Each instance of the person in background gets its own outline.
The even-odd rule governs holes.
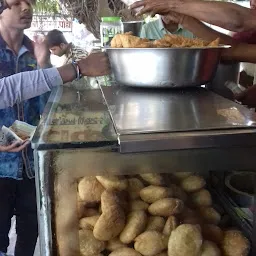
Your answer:
[[[87,52],[79,47],[78,47],[71,43],[68,43],[64,35],[60,30],[55,29],[50,31],[49,31],[45,39],[52,54],[57,56],[59,57],[63,57],[64,55],[64,65],[73,62],[71,61],[76,61],[86,57],[88,54]]]
[[[11,218],[16,214],[16,230],[17,238],[15,252],[15,256],[33,256],[35,246],[37,239],[38,231],[36,201],[33,151],[27,142],[21,147],[19,148],[19,152],[1,152],[0,155],[0,247],[0,253],[6,253],[9,242],[8,234],[11,226]],[[7,2],[2,2],[1,6],[8,5],[2,11],[0,15],[0,78],[7,77],[16,73],[35,70],[39,67],[44,68],[50,67],[50,58],[49,50],[45,51],[39,51],[39,48],[35,49],[32,41],[24,35],[24,30],[30,27],[32,21],[34,0],[17,0],[11,5]],[[0,110],[0,126],[4,125],[8,127],[16,120],[24,121],[32,125],[37,125],[44,106],[48,98],[48,94],[45,94],[28,100],[11,107]]]
[[[60,66],[71,63],[73,63],[84,58],[88,56],[88,53],[79,47],[78,47],[71,43],[68,43],[64,35],[61,31],[60,31],[56,29],[53,30],[48,32],[48,33],[45,38],[45,39],[52,54],[57,56],[60,57],[64,57],[64,60]],[[72,87],[78,90],[82,90],[89,87],[91,82],[91,79],[87,77],[83,77],[83,78],[77,81],[73,81],[64,85],[67,87]]]
[[[191,32],[185,29],[182,25],[175,22],[170,16],[166,15],[162,15],[157,19],[155,20],[147,23],[143,25],[140,36],[142,38],[146,38],[154,40],[161,39],[164,35],[169,34],[171,34],[183,36],[189,38],[193,38],[194,36]]]

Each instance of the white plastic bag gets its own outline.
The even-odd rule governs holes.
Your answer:
[[[139,0],[122,0],[122,2],[123,2],[128,6],[129,6],[138,1]],[[137,13],[142,9],[144,8],[142,7],[138,7],[140,8],[136,8],[135,11]]]

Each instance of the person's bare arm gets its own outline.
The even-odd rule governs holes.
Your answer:
[[[200,38],[204,40],[211,41],[215,40],[216,38],[220,38],[220,42],[221,44],[225,44],[232,45],[237,43],[237,41],[233,39],[233,38],[229,36],[219,32],[213,29],[206,25],[202,22],[194,18],[189,16],[185,16],[181,25],[186,29],[193,33],[195,36]]]
[[[251,44],[239,43],[235,45],[234,45],[229,49],[227,49],[223,50],[222,57],[223,59],[228,60],[235,60],[241,62],[243,62],[256,63],[256,45]]]
[[[255,29],[256,25],[256,11],[238,5],[233,3],[222,2],[208,1],[204,1],[164,0],[142,0],[134,3],[131,8],[145,7],[139,12],[140,15],[145,13],[156,14],[167,14],[172,11],[194,17],[195,18],[220,27],[224,28],[228,30],[239,32],[248,30]]]

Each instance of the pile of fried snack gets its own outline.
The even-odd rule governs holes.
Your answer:
[[[219,46],[219,38],[211,42],[209,42],[196,38],[192,39],[177,35],[166,35],[161,39],[152,41],[148,39],[144,39],[131,35],[133,34],[129,32],[122,34],[118,34],[112,39],[111,43],[111,47],[114,48],[190,48],[211,47],[215,47]]]
[[[221,229],[219,226],[222,216],[213,208],[211,195],[205,187],[206,183],[202,177],[188,172],[176,173],[171,177],[172,183],[167,184],[165,174],[144,174],[133,176],[107,176],[85,177],[78,182],[79,205],[78,211],[80,216],[79,228],[80,250],[82,256],[104,255],[115,256],[212,256],[246,256],[249,252],[249,242],[240,231],[233,229]]]

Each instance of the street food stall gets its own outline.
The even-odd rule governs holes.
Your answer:
[[[41,256],[113,255],[149,256],[160,255],[176,256],[245,255],[255,255],[254,246],[256,237],[253,221],[247,220],[237,213],[237,206],[230,195],[225,192],[225,179],[234,172],[241,173],[255,171],[256,161],[256,117],[254,112],[239,104],[224,98],[202,87],[158,88],[141,88],[122,86],[115,81],[111,81],[111,86],[105,86],[103,78],[97,87],[80,91],[65,87],[55,89],[52,93],[32,142],[35,157]],[[209,61],[211,54],[197,55],[194,61],[205,60]],[[252,174],[248,184],[254,180]],[[195,78],[200,78],[192,72]]]

